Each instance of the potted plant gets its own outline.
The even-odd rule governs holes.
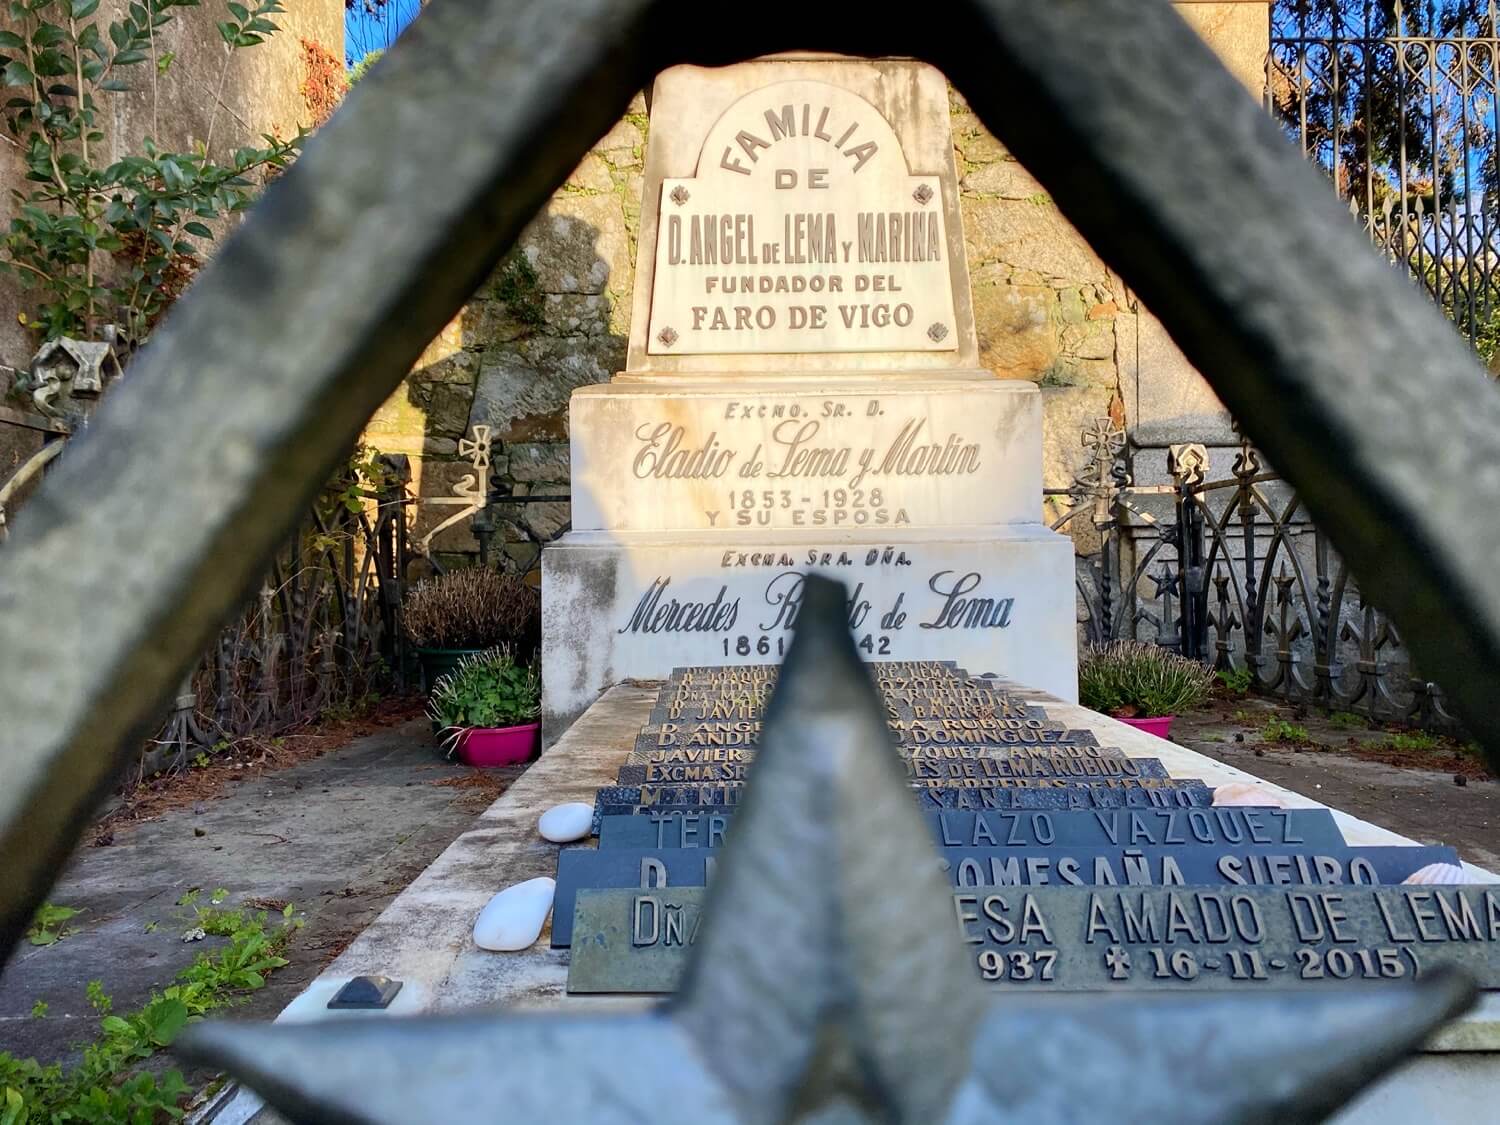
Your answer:
[[[486,767],[516,764],[531,759],[539,745],[540,682],[534,664],[519,664],[506,646],[498,646],[461,658],[457,666],[436,681],[429,703],[429,714],[445,751],[471,766]]]
[[[1167,738],[1175,715],[1201,704],[1209,695],[1213,681],[1211,669],[1153,644],[1135,641],[1118,641],[1107,645],[1090,647],[1084,654],[1079,667],[1080,703],[1158,737]]]
[[[503,644],[526,660],[534,653],[539,639],[540,595],[518,577],[504,575],[486,566],[453,571],[418,582],[402,601],[402,628],[415,649],[422,669],[423,683],[430,688],[465,657]]]

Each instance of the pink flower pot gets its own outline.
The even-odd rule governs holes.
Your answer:
[[[470,728],[463,733],[458,742],[457,751],[460,760],[471,767],[486,768],[519,764],[534,758],[539,746],[540,723],[533,723],[503,728]]]
[[[1119,721],[1144,732],[1163,739],[1168,739],[1175,716],[1141,718],[1119,717]]]

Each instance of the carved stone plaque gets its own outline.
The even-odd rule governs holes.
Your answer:
[[[913,174],[893,129],[876,108],[852,91],[820,81],[794,80],[757,88],[729,107],[704,140],[695,177],[662,180],[659,213],[647,351],[651,354],[791,353],[955,350],[957,339],[941,183],[936,175]]]
[[[614,668],[648,680],[681,665],[778,659],[784,655],[810,574],[837,577],[850,591],[848,621],[863,654],[917,660],[951,654],[1026,676],[1027,685],[1068,700],[1076,697],[1076,596],[1070,542],[1035,523],[937,530],[915,524],[876,531],[787,531],[764,535],[710,530],[677,535],[613,532],[574,532],[547,549],[559,583],[592,591],[587,613],[557,599],[543,605],[544,650],[560,660],[565,650],[574,656],[573,672],[553,676],[547,690],[553,714],[587,705]]]
[[[1030,382],[977,381],[960,391],[942,381],[841,380],[838,385],[774,383],[676,386],[628,383],[589,388],[571,400],[574,531],[689,532],[853,531],[874,534],[910,526],[958,528],[1041,521],[1041,398]]]

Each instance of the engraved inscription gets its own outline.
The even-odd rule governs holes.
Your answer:
[[[1178,991],[1342,987],[1349,983],[1415,980],[1443,965],[1459,966],[1483,988],[1500,987],[1500,889],[1486,886],[1416,887],[1188,887],[1178,888],[1043,886],[961,889],[952,898],[956,933],[970,947],[976,976],[991,985],[1045,991],[1165,990]],[[576,922],[593,940],[574,948],[568,986],[570,992],[668,992],[674,988],[701,913],[703,890],[686,887],[653,891],[596,889],[578,895]],[[670,946],[661,923],[632,926],[638,910],[674,919]]]
[[[680,334],[672,353],[695,354],[953,350],[945,325],[954,321],[945,211],[928,203],[940,194],[937,176],[912,174],[892,127],[874,106],[849,90],[815,81],[790,81],[755,90],[730,107],[706,137],[694,178],[664,180],[659,212],[648,351],[666,352],[659,329],[672,323]]]

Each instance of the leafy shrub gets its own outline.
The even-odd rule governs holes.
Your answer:
[[[540,711],[540,681],[534,665],[517,663],[508,649],[502,646],[465,657],[453,671],[439,678],[430,697],[429,714],[441,732],[444,744],[451,754],[463,732],[471,728],[493,728],[519,725],[535,721]]]
[[[304,132],[289,140],[264,136],[265,147],[238,148],[224,163],[211,156],[216,107],[204,136],[187,153],[167,150],[160,135],[147,135],[139,152],[116,152],[103,131],[116,113],[114,95],[133,92],[156,118],[158,78],[172,67],[175,56],[163,44],[180,38],[171,27],[179,9],[197,7],[201,0],[138,0],[101,6],[99,0],[13,0],[8,7],[8,28],[0,31],[0,86],[5,88],[0,118],[25,169],[24,188],[11,191],[12,215],[0,242],[0,267],[36,293],[33,306],[19,321],[50,339],[63,335],[92,338],[107,324],[122,325],[129,340],[143,340],[166,308],[190,282],[215,234],[212,225],[246,208],[260,192],[260,181],[288,165],[306,137]],[[222,47],[217,71],[205,85],[221,88],[235,52],[258,45],[279,30],[273,17],[285,11],[279,0],[226,2],[217,25]]]
[[[402,606],[402,622],[407,637],[416,647],[432,649],[485,649],[502,644],[526,653],[535,649],[540,623],[540,594],[520,579],[486,568],[472,568],[451,572],[418,582],[406,596]]]
[[[1210,669],[1152,644],[1133,641],[1119,641],[1103,646],[1095,646],[1086,651],[1080,663],[1079,680],[1081,701],[1085,707],[1119,717],[1157,717],[1177,714],[1200,705],[1208,696],[1215,677]]]

